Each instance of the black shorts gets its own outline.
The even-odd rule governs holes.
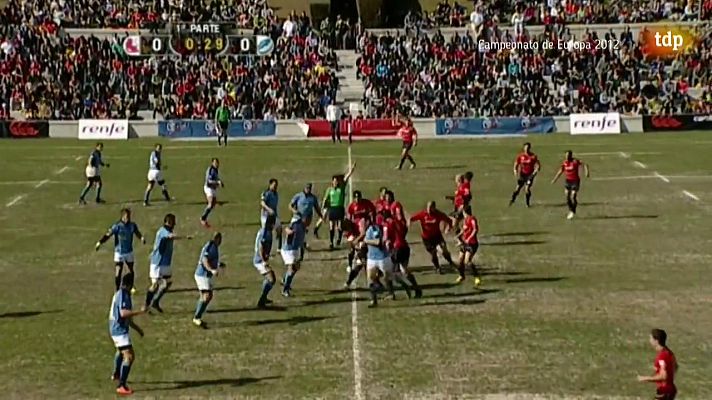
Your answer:
[[[474,255],[478,250],[479,246],[479,242],[474,244],[475,245],[465,244],[464,243],[460,245],[460,252],[465,253],[470,253]]]
[[[654,398],[656,400],[674,400],[676,397],[676,390],[671,393],[664,393],[659,390],[658,390]]]
[[[97,183],[101,183],[101,181],[102,181],[100,176],[95,176],[93,177],[87,177],[87,182],[92,184]]]
[[[440,236],[432,239],[423,239],[423,243],[425,247],[428,252],[431,252],[437,249],[438,246],[446,244],[445,243],[445,241],[441,234]]]
[[[411,150],[413,146],[413,142],[403,142],[402,145],[402,149],[403,149],[408,152]]]
[[[532,186],[536,175],[532,174],[519,174],[518,178],[517,183],[520,186],[527,185]]]
[[[328,212],[328,217],[330,221],[343,221],[345,217],[345,210],[343,206],[339,207],[329,207]]]
[[[572,180],[566,180],[564,185],[566,190],[571,191],[579,191],[580,189],[580,180],[570,181]]]
[[[226,136],[228,132],[229,121],[222,121],[218,123],[218,125],[220,129],[220,134],[224,136]]]
[[[409,246],[408,246],[398,249],[395,250],[393,257],[394,264],[407,266],[409,264],[410,254],[410,250]]]

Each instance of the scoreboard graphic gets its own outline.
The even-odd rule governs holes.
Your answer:
[[[263,56],[270,55],[274,48],[274,43],[271,37],[263,35],[233,35],[228,33],[227,26],[222,24],[210,24],[184,23],[177,26],[173,33],[169,34],[135,35],[127,36],[124,40],[122,46],[127,55],[136,57],[145,56],[154,56],[173,55],[186,56],[204,54],[210,54],[220,56],[232,55],[237,56]]]

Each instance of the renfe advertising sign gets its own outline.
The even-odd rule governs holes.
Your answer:
[[[129,125],[128,120],[108,120],[82,119],[78,121],[78,139],[95,140],[127,140],[129,136]]]
[[[620,114],[617,112],[613,112],[609,113],[572,114],[570,114],[570,129],[572,135],[587,134],[595,135],[596,134],[620,134],[621,132]]]

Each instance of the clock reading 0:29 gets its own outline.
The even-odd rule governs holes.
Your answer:
[[[211,54],[220,55],[225,53],[230,46],[227,37],[221,34],[178,34],[171,37],[171,50],[175,53],[182,55],[201,54]]]

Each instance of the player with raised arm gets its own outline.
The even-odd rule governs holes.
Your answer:
[[[396,169],[401,170],[406,160],[410,161],[410,169],[414,169],[416,165],[415,161],[410,153],[413,147],[417,147],[418,139],[417,132],[413,125],[412,119],[408,118],[403,126],[398,130],[398,135],[402,140],[402,146],[401,157],[399,163],[396,167]]]
[[[210,165],[206,171],[204,187],[204,191],[207,201],[207,205],[200,219],[201,225],[207,228],[211,228],[208,222],[208,217],[217,203],[217,189],[225,186],[219,175],[219,169],[220,163],[218,158],[213,158]]]
[[[268,297],[276,281],[276,277],[274,272],[269,264],[270,255],[273,243],[273,230],[275,217],[268,217],[263,226],[258,231],[255,242],[255,251],[253,259],[253,265],[263,278],[261,294],[257,304],[257,308],[263,309],[273,302]]]
[[[290,221],[289,226],[284,229],[287,236],[280,253],[284,263],[287,269],[283,281],[284,286],[281,294],[286,297],[291,297],[291,292],[292,284],[294,277],[299,270],[300,266],[299,254],[305,238],[306,232],[303,216],[299,212],[295,213]]]
[[[525,188],[525,200],[527,208],[531,206],[531,198],[532,194],[531,190],[536,176],[541,169],[541,165],[537,155],[531,151],[531,144],[528,142],[523,145],[523,151],[517,157],[514,162],[513,168],[513,172],[517,180],[517,184],[512,194],[509,205],[513,205],[515,202],[522,188]]]
[[[128,274],[123,277],[119,288],[113,296],[109,314],[109,332],[115,347],[116,351],[114,358],[114,368],[111,379],[118,382],[116,390],[116,394],[125,396],[133,394],[133,390],[128,387],[127,382],[130,371],[135,358],[135,355],[130,338],[129,332],[130,328],[134,329],[142,338],[145,332],[133,321],[133,317],[144,313],[144,311],[132,311],[133,307],[130,290],[134,284],[134,279],[133,275]]]
[[[222,242],[222,234],[219,232],[215,232],[212,238],[202,248],[194,276],[195,281],[200,294],[192,322],[196,326],[204,329],[208,328],[206,324],[201,318],[213,298],[213,278],[218,275],[221,268],[225,268],[225,264],[220,262],[219,249]]]
[[[431,260],[437,273],[442,274],[442,270],[440,265],[438,253],[439,248],[443,256],[450,265],[454,266],[453,261],[444,238],[441,226],[445,224],[445,234],[453,227],[452,220],[444,213],[437,209],[435,201],[429,201],[425,209],[415,214],[409,219],[410,223],[415,222],[420,222],[421,226],[421,237],[424,245],[427,251],[431,256]],[[462,281],[458,277],[458,283]]]
[[[80,206],[86,204],[85,198],[91,188],[95,186],[96,188],[96,203],[102,203],[106,202],[101,197],[101,193],[103,185],[101,177],[101,168],[104,167],[109,168],[109,164],[104,162],[102,157],[103,143],[98,142],[89,157],[87,163],[85,170],[85,174],[87,181],[85,186],[80,195],[79,202]]]
[[[465,279],[465,269],[469,266],[472,271],[474,278],[474,285],[478,287],[481,283],[481,279],[475,264],[475,256],[479,247],[478,237],[479,229],[478,221],[472,212],[471,206],[464,206],[463,212],[464,216],[463,227],[457,238],[459,246],[459,260],[458,264],[459,280],[461,281]]]
[[[127,208],[122,208],[120,220],[113,224],[95,245],[95,251],[99,250],[101,246],[113,236],[114,240],[115,285],[117,292],[122,281],[123,264],[127,266],[128,270],[127,274],[134,275],[134,265],[133,242],[134,237],[139,238],[144,245],[146,242],[138,227],[131,219],[131,210]]]
[[[576,158],[574,158],[572,150],[568,150],[565,154],[565,158],[555,176],[550,183],[554,184],[562,174],[565,174],[565,192],[567,204],[570,212],[567,215],[567,219],[573,219],[576,213],[578,204],[577,196],[580,189],[580,168],[583,167],[587,178],[590,177],[589,165]]]
[[[676,396],[677,392],[674,379],[678,369],[678,365],[675,355],[666,345],[667,335],[665,331],[661,329],[652,329],[649,341],[651,345],[657,353],[654,363],[655,375],[649,376],[638,376],[638,382],[650,382],[655,383],[657,387],[656,394],[654,400],[674,400]]]
[[[185,236],[177,235],[174,231],[176,224],[176,215],[169,213],[164,218],[162,227],[156,232],[154,244],[150,258],[150,263],[149,276],[151,284],[147,292],[144,307],[144,311],[152,308],[161,313],[163,312],[160,305],[160,301],[172,285],[172,267],[173,245],[175,240],[186,239],[193,239],[190,235]]]
[[[334,238],[338,233],[336,245],[340,247],[343,235],[343,228],[342,224],[345,217],[346,190],[347,182],[351,177],[355,169],[356,163],[354,162],[350,167],[346,174],[342,175],[333,175],[331,185],[326,191],[324,197],[325,206],[328,202],[328,212],[325,212],[329,219],[330,237],[330,251],[335,248]],[[315,229],[315,235],[317,231],[322,221],[320,220]]]
[[[156,183],[161,186],[163,196],[166,201],[170,201],[171,199],[166,186],[162,171],[162,144],[156,144],[154,149],[151,153],[149,159],[149,168],[147,176],[148,183],[144,195],[144,206],[149,206],[150,200],[150,195]]]
[[[269,181],[267,190],[263,191],[260,198],[260,222],[263,227],[269,217],[273,217],[274,221],[274,228],[276,229],[278,246],[280,249],[282,244],[282,228],[279,216],[279,203],[278,184],[278,180],[272,177]]]
[[[303,191],[296,194],[293,197],[290,203],[290,208],[293,213],[298,213],[302,215],[304,219],[305,233],[308,234],[308,229],[311,224],[315,212],[320,218],[324,218],[321,210],[317,196],[313,194],[313,187],[312,183],[307,183],[305,186]],[[300,251],[299,261],[303,261],[305,252],[307,248],[306,239],[307,235],[305,235],[304,243]]]
[[[214,119],[214,123],[217,131],[218,137],[218,146],[221,146],[223,141],[226,147],[228,143],[228,131],[230,120],[230,111],[226,104],[225,100],[222,100],[221,104],[216,110]]]

